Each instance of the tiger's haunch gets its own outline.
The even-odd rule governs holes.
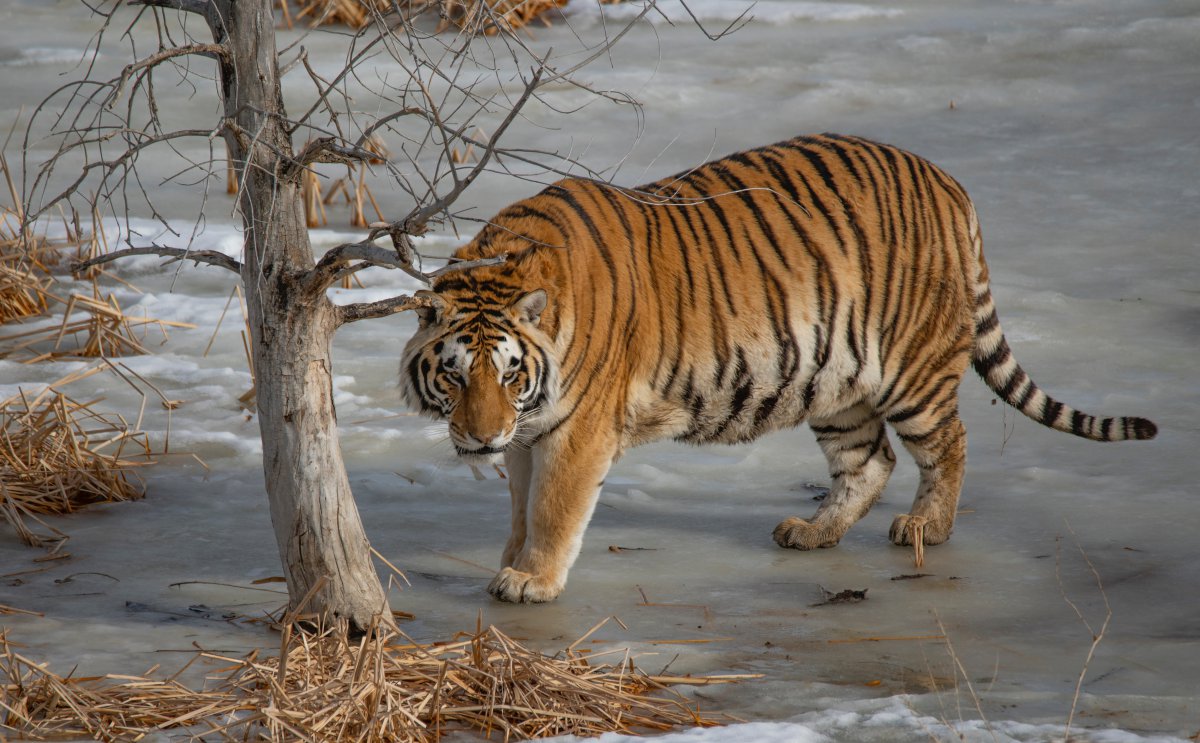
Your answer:
[[[1153,438],[1156,426],[1143,418],[1099,418],[1074,409],[1043,393],[1016,361],[1002,332],[990,291],[976,211],[960,184],[928,161],[896,148],[853,137],[826,134],[795,139],[727,157],[633,190],[578,178],[563,180],[503,210],[455,256],[466,260],[508,254],[505,263],[445,274],[434,286],[434,307],[421,311],[421,327],[405,347],[400,372],[408,404],[433,417],[447,419],[455,448],[466,461],[506,460],[512,499],[512,531],[490,591],[504,601],[546,602],[561,593],[609,465],[627,447],[666,437],[690,443],[737,443],[807,421],[828,460],[833,487],[812,518],[787,518],[773,533],[778,545],[800,549],[832,547],[878,499],[895,464],[885,422],[920,466],[920,482],[911,511],[894,519],[889,538],[898,545],[943,543],[952,530],[963,477],[965,432],[957,412],[957,387],[971,365],[999,397],[1034,420],[1055,429],[1100,441]]]

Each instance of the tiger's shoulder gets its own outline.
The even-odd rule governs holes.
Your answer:
[[[532,254],[544,249],[564,249],[590,229],[602,233],[610,228],[604,219],[600,225],[588,225],[589,205],[601,200],[610,202],[623,188],[586,178],[564,178],[544,188],[539,192],[507,206],[491,218],[475,238],[455,251],[454,257],[463,261],[494,257],[502,254],[514,259],[528,258],[527,253]]]

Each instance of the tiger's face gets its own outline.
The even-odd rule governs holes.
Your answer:
[[[506,305],[488,302],[477,296],[452,298],[434,293],[424,293],[434,300],[434,307],[418,310],[421,327],[405,347],[401,369],[404,396],[409,405],[432,417],[448,420],[450,438],[459,456],[469,463],[492,463],[508,446],[523,444],[522,432],[532,435],[529,426],[546,405],[553,386],[553,367],[546,337],[537,328],[547,301],[546,291],[535,290]]]

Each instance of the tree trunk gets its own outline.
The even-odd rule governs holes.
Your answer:
[[[225,134],[242,185],[239,202],[246,234],[242,275],[249,315],[266,483],[272,520],[293,606],[311,593],[305,612],[319,614],[325,621],[348,620],[352,629],[366,629],[375,615],[386,612],[386,600],[371,558],[370,549],[349,486],[338,439],[332,391],[331,338],[337,326],[335,309],[323,291],[308,291],[303,280],[314,265],[304,215],[299,179],[289,159],[294,156],[280,90],[271,0],[215,0],[217,22],[210,22],[216,41],[227,44],[230,56],[221,66],[221,83],[226,119],[235,123]]]
[[[257,402],[263,445],[264,466],[271,517],[293,605],[324,580],[305,610],[319,613],[327,622],[345,618],[355,630],[366,629],[373,616],[386,610],[385,598],[371,560],[370,549],[351,493],[338,440],[332,390],[331,338],[335,327],[332,305],[323,296],[313,302],[296,302],[294,289],[284,277],[257,278],[247,261],[246,282],[257,382]]]

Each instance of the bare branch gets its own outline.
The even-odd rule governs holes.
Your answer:
[[[38,210],[29,212],[27,222],[35,220],[59,202],[69,199],[74,195],[93,169],[102,168],[101,185],[116,171],[136,158],[141,151],[149,147],[178,138],[189,137],[212,138],[213,130],[180,130],[149,138],[142,132],[128,129],[114,131],[97,138],[96,142],[108,140],[118,135],[124,135],[130,138],[145,137],[135,144],[130,144],[126,150],[113,160],[101,160],[88,163],[83,166],[74,181],[56,196],[42,204]],[[62,148],[41,167],[41,174],[48,173],[60,157],[67,153],[69,148]],[[43,178],[40,173],[37,179],[42,182]],[[86,143],[86,139],[76,146]]]
[[[349,165],[358,162],[367,162],[378,159],[379,155],[356,145],[347,145],[339,144],[334,137],[321,137],[308,142],[300,152],[287,163],[287,167],[281,176],[285,178],[298,178],[303,170],[313,163],[340,164]]]
[[[400,118],[411,115],[428,116],[427,112],[423,109],[416,107],[406,107],[385,116],[381,117],[364,129],[362,133],[355,144],[356,147],[363,147],[373,134],[381,128]]]
[[[433,306],[433,299],[428,297],[401,295],[370,303],[357,303],[337,306],[337,322],[339,326],[360,320],[381,318],[408,310]],[[477,267],[503,263],[507,258],[506,254],[497,257],[468,261],[453,262],[435,271],[423,274],[401,264],[383,263],[371,261],[370,265],[381,265],[385,267],[398,267],[428,283],[437,277],[450,272],[465,270]],[[351,254],[374,255],[371,251],[364,250],[364,243],[357,243],[340,246],[330,251],[337,250],[343,258]],[[389,252],[379,248],[375,249],[385,253]]]
[[[137,166],[139,152],[159,144],[190,163],[187,169],[204,171],[207,164],[195,162],[174,140],[188,135],[212,139],[223,134],[237,151],[264,148],[275,156],[261,162],[236,156],[238,167],[292,179],[324,162],[357,167],[365,160],[378,158],[369,141],[384,130],[410,143],[383,166],[414,202],[406,218],[375,224],[363,240],[340,245],[327,252],[304,277],[305,289],[321,294],[337,279],[371,266],[398,268],[427,285],[444,272],[473,266],[457,262],[429,274],[422,268],[411,238],[425,233],[433,220],[464,218],[452,212],[459,198],[485,173],[500,173],[541,184],[548,177],[578,174],[604,179],[566,153],[546,149],[503,146],[502,141],[529,103],[551,84],[567,84],[620,103],[637,103],[627,96],[618,98],[571,78],[574,72],[607,52],[655,7],[653,1],[616,34],[595,45],[585,44],[585,61],[558,69],[551,51],[536,52],[517,35],[500,34],[498,47],[462,33],[449,40],[420,30],[394,9],[373,11],[374,23],[354,33],[341,71],[323,78],[310,67],[307,51],[302,47],[292,64],[305,66],[316,88],[315,97],[298,119],[281,111],[254,111],[281,123],[288,134],[305,127],[314,137],[295,154],[285,139],[260,138],[261,130],[247,126],[240,114],[253,107],[243,101],[235,112],[228,109],[214,129],[165,132],[160,129],[151,73],[168,61],[198,55],[216,58],[224,86],[233,52],[220,14],[225,3],[215,0],[127,0],[126,4],[204,15],[217,43],[202,43],[191,38],[173,38],[169,20],[158,11],[159,49],[125,67],[118,77],[81,92],[88,95],[71,109],[79,112],[66,131],[77,135],[47,162],[35,185],[45,187],[50,171],[66,153],[81,152],[86,160],[77,178],[38,212],[80,194],[86,177],[99,177],[99,197],[109,197],[118,189],[136,186],[156,217],[171,229],[151,204],[153,189],[143,186]],[[153,246],[122,251],[112,255],[158,254],[178,261],[186,257],[228,268],[239,265],[231,259]],[[383,103],[375,115],[353,109],[352,86],[362,85]],[[390,80],[386,71],[369,81],[362,71],[388,69],[367,64],[375,55],[389,55],[402,71],[398,81]],[[135,98],[149,108],[149,125],[133,125]],[[112,108],[120,97],[128,98],[128,110],[119,115]],[[77,121],[85,110],[97,112],[90,123]],[[482,128],[478,121],[495,115],[500,121]],[[386,235],[392,239],[389,249],[375,243]],[[114,143],[125,145],[119,153],[107,153]],[[116,127],[104,117],[117,114]],[[463,164],[474,152],[474,164]],[[328,121],[315,121],[319,111]]]
[[[305,283],[307,289],[314,292],[322,291],[332,284],[338,271],[348,263],[355,260],[365,261],[373,265],[388,268],[399,269],[422,282],[427,284],[431,282],[427,275],[413,267],[411,261],[394,250],[389,250],[376,245],[369,240],[359,242],[343,244],[330,249],[309,273]]]
[[[215,9],[210,0],[129,0],[128,5],[153,7],[176,10],[182,12],[193,13],[201,15],[207,19],[214,14]]]
[[[403,220],[408,234],[416,235],[423,234],[427,222],[436,214],[446,211],[486,168],[496,151],[500,139],[538,87],[543,73],[546,69],[543,59],[524,89],[522,94],[509,110],[508,114],[487,142],[477,164],[466,177],[456,180],[454,188],[448,193],[438,198],[434,202],[416,209]]]
[[[124,68],[110,96],[109,107],[113,104],[120,95],[129,78],[137,72],[150,69],[168,60],[183,56],[194,55],[209,57],[219,61],[228,61],[228,48],[222,44],[204,43],[193,43],[182,46],[163,49],[145,58],[130,64]]]
[[[423,297],[413,297],[406,295],[398,296],[370,303],[360,303],[337,306],[337,322],[338,326],[366,319],[374,319],[389,316],[407,310],[432,306],[432,299]]]
[[[291,127],[290,132],[294,132],[302,125],[321,107],[327,104],[327,98],[344,79],[353,72],[355,67],[376,45],[385,41],[389,34],[382,33],[351,57],[343,68],[318,96],[317,100],[311,104],[308,110],[296,120],[295,124]]]
[[[489,265],[498,265],[507,260],[507,255],[468,261],[456,261],[432,272],[424,272],[413,266],[417,254],[407,239],[407,234],[402,235],[395,249],[390,250],[374,244],[373,239],[392,230],[392,224],[376,226],[367,240],[339,245],[327,251],[303,280],[305,290],[310,293],[322,292],[346,274],[347,266],[351,261],[362,261],[366,266],[361,265],[354,266],[354,271],[369,266],[400,270],[427,285],[431,285],[434,280],[445,273]]]
[[[424,274],[431,281],[445,274],[484,266],[497,265],[504,263],[508,258],[508,254],[501,254],[493,257],[471,260],[455,260],[441,268]]]
[[[689,6],[687,2],[681,2],[681,4],[697,28],[711,41],[716,41],[721,39],[727,35],[734,33],[750,22],[754,18],[750,14],[753,9],[754,5],[752,4],[748,6],[722,30],[714,34],[707,29]]]
[[[72,263],[71,272],[78,273],[91,267],[104,264],[127,257],[141,255],[159,255],[169,258],[168,263],[178,261],[191,260],[197,265],[204,264],[224,268],[240,275],[242,263],[217,251],[207,250],[195,251],[156,245],[144,247],[128,248],[101,255],[85,261]]]

